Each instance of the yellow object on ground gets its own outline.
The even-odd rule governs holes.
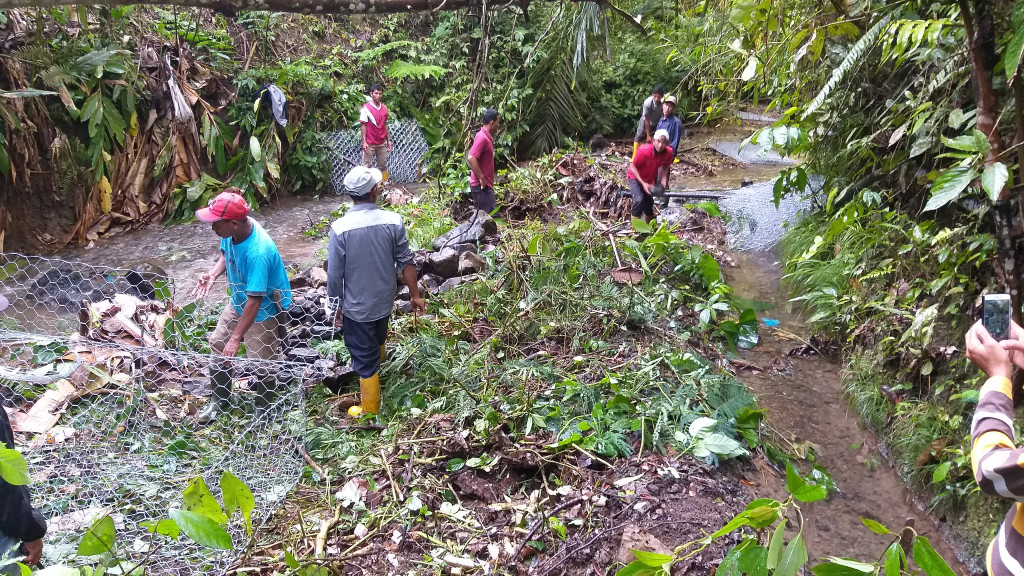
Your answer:
[[[359,418],[363,413],[363,409],[358,405],[352,405],[348,411],[348,415],[353,418]]]
[[[360,378],[360,392],[362,411],[367,413],[376,414],[380,413],[380,390],[379,375],[375,374],[368,378]]]

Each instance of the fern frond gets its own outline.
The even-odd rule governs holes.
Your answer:
[[[373,61],[388,51],[393,49],[414,46],[419,46],[419,43],[411,40],[400,40],[357,52],[351,54],[359,60],[362,65]]]
[[[843,61],[832,73],[829,79],[809,105],[805,109],[801,116],[801,120],[805,119],[812,115],[823,105],[837,85],[843,80],[861,59],[867,50],[875,44],[883,30],[887,28],[894,14],[888,13],[880,20],[859,39],[850,49]]]
[[[393,80],[397,83],[407,78],[419,78],[423,79],[443,77],[447,72],[446,68],[439,66],[414,64],[401,60],[395,60],[386,71],[385,75]]]

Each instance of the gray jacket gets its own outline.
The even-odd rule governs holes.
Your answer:
[[[402,218],[399,214],[381,209],[375,203],[356,204],[343,217],[332,223],[328,247],[328,310],[332,315],[340,299],[344,317],[359,322],[373,322],[391,314],[397,292],[396,273],[414,262]]]

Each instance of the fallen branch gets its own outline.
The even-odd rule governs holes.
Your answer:
[[[319,558],[323,557],[325,547],[327,538],[330,531],[337,524],[340,519],[342,507],[340,503],[336,505],[334,516],[330,521],[320,520],[321,524],[319,532],[315,540],[314,551],[314,557]]]
[[[545,524],[549,518],[560,511],[583,501],[583,497],[577,497],[566,501],[552,509],[536,521],[526,535],[512,556],[512,560],[517,560],[520,556],[525,546],[533,537],[543,524]]]
[[[320,466],[311,458],[303,445],[296,440],[295,445],[298,452],[306,463],[317,472],[321,479],[326,479],[327,476],[321,466]]]

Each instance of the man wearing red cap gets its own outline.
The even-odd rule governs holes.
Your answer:
[[[236,355],[240,346],[244,341],[248,357],[270,360],[281,359],[278,314],[289,307],[291,302],[290,283],[276,245],[263,228],[249,217],[250,207],[237,188],[229,188],[211,200],[208,207],[196,211],[196,216],[200,221],[208,223],[220,238],[221,255],[211,271],[201,276],[194,293],[198,298],[206,298],[215,280],[223,273],[227,274],[230,301],[222,313],[210,340],[212,350],[229,358]],[[220,411],[226,408],[231,392],[231,374],[225,365],[212,365],[210,370],[213,398],[197,416],[197,422],[204,424],[214,420]],[[270,373],[256,376],[257,402],[266,404],[273,392],[274,378]]]

